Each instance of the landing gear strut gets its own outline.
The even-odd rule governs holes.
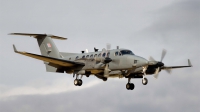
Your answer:
[[[143,69],[143,74],[142,83],[143,85],[147,85],[148,81],[149,80],[145,77],[146,75],[146,71],[148,66],[144,66]]]
[[[133,90],[135,86],[133,83],[130,83],[131,77],[130,79],[129,77],[128,82],[126,85],[126,89],[129,90]]]

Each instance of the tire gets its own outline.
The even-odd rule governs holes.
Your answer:
[[[132,82],[130,85],[131,88],[129,89],[133,90],[135,87],[135,86]]]
[[[77,79],[74,80],[74,85],[77,86],[79,84],[79,80]]]
[[[142,79],[142,83],[143,85],[147,85],[148,81],[148,80],[149,79],[146,78]]]
[[[81,86],[82,84],[83,83],[81,79],[78,80],[78,85]]]
[[[129,90],[130,90],[131,86],[131,84],[129,83],[126,84],[126,89]]]

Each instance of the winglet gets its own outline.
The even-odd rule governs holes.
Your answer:
[[[190,59],[188,59],[188,66],[192,67],[192,65],[190,61]]]
[[[13,45],[14,52],[18,53],[16,52],[18,52],[14,44]]]

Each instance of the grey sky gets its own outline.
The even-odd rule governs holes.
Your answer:
[[[200,111],[199,105],[200,101],[199,95],[200,93],[199,81],[200,75],[199,65],[200,47],[200,1],[196,0],[155,0],[151,1],[143,0],[113,0],[109,1],[103,0],[99,1],[91,0],[78,1],[70,0],[59,0],[55,1],[44,0],[37,2],[33,0],[22,0],[18,1],[0,0],[0,92],[0,112],[11,112],[26,111],[33,112],[54,111],[120,111]],[[64,74],[58,74],[45,72],[45,67],[42,62],[37,60],[14,53],[12,48],[12,44],[16,45],[17,49],[34,53],[40,54],[36,40],[29,37],[6,35],[11,32],[42,33],[55,34],[69,39],[65,41],[54,40],[59,50],[66,52],[79,52],[87,48],[92,51],[94,46],[100,49],[105,47],[107,43],[111,43],[113,49],[118,45],[122,48],[131,49],[134,53],[147,59],[152,55],[156,60],[160,60],[161,52],[163,48],[167,49],[167,54],[163,62],[167,65],[187,65],[187,59],[190,58],[194,67],[190,68],[180,69],[173,70],[170,76],[164,71],[161,72],[157,81],[152,76],[148,76],[149,81],[148,85],[143,86],[140,79],[133,79],[132,81],[136,87],[134,91],[126,91],[125,86],[127,79],[109,79],[106,83],[94,77],[87,78],[83,77],[83,86],[78,88],[73,85],[73,80],[72,75]]]

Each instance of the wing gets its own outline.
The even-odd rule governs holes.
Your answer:
[[[54,64],[65,67],[81,66],[85,66],[85,64],[83,63],[71,61],[61,59],[50,57],[39,55],[31,53],[25,52],[17,51],[16,47],[13,45],[14,50],[16,53],[24,55],[30,57],[40,60]]]
[[[167,69],[165,70],[169,69],[182,68],[188,67],[192,67],[192,65],[189,59],[188,60],[188,66],[165,66],[160,69]]]

